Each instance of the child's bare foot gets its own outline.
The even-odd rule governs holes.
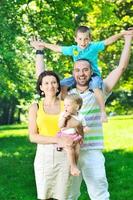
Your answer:
[[[75,166],[71,167],[71,168],[70,172],[71,170],[71,175],[75,176],[79,176],[80,174],[80,170],[76,167],[78,166]]]
[[[106,112],[101,112],[101,121],[102,123],[107,122],[108,122],[108,121],[107,117]]]

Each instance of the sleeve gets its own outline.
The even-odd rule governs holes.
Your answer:
[[[82,125],[83,127],[87,126],[87,124],[84,117],[82,119]]]
[[[73,54],[73,46],[62,46],[61,51],[63,55],[65,55],[72,56]]]
[[[104,50],[105,48],[105,46],[104,41],[100,41],[98,42],[92,42],[92,46],[93,50],[99,52]]]
[[[79,113],[79,120],[84,128],[84,126],[88,126],[87,125],[85,118],[81,115]]]

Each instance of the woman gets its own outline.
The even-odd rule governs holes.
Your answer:
[[[66,146],[72,145],[72,139],[65,137],[61,138],[56,136],[57,132],[59,131],[58,124],[59,117],[60,113],[63,109],[63,104],[60,100],[58,96],[61,90],[60,86],[60,82],[58,76],[54,72],[50,71],[45,71],[40,74],[37,83],[37,89],[41,97],[45,97],[38,103],[40,104],[35,103],[31,105],[29,112],[29,135],[30,141],[37,144],[37,149],[34,164],[35,176],[37,189],[37,193],[38,199],[44,200],[45,199],[51,199],[66,200],[67,198],[68,184],[70,176],[69,170],[69,165],[65,151],[60,152],[56,150],[57,145]]]

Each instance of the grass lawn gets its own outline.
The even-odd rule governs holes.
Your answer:
[[[0,126],[0,200],[36,200],[36,192],[34,176],[33,171],[33,163],[36,145],[32,144],[28,141],[27,130],[26,125],[13,125],[11,126]],[[132,176],[133,167],[133,116],[125,116],[123,117],[114,117],[110,119],[108,123],[104,125],[105,141],[105,149],[104,153],[106,158],[106,166],[107,174],[109,185],[109,189],[111,196],[111,200],[133,200],[133,174]],[[89,200],[84,183],[83,182],[81,189],[81,196],[78,200]]]

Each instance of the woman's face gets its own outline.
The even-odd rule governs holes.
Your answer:
[[[44,77],[43,77],[42,81],[42,85],[40,85],[41,92],[42,91],[43,91],[45,95],[45,97],[48,96],[55,96],[57,92],[59,86],[58,85],[57,81],[55,77],[51,75],[52,76],[48,75]]]

